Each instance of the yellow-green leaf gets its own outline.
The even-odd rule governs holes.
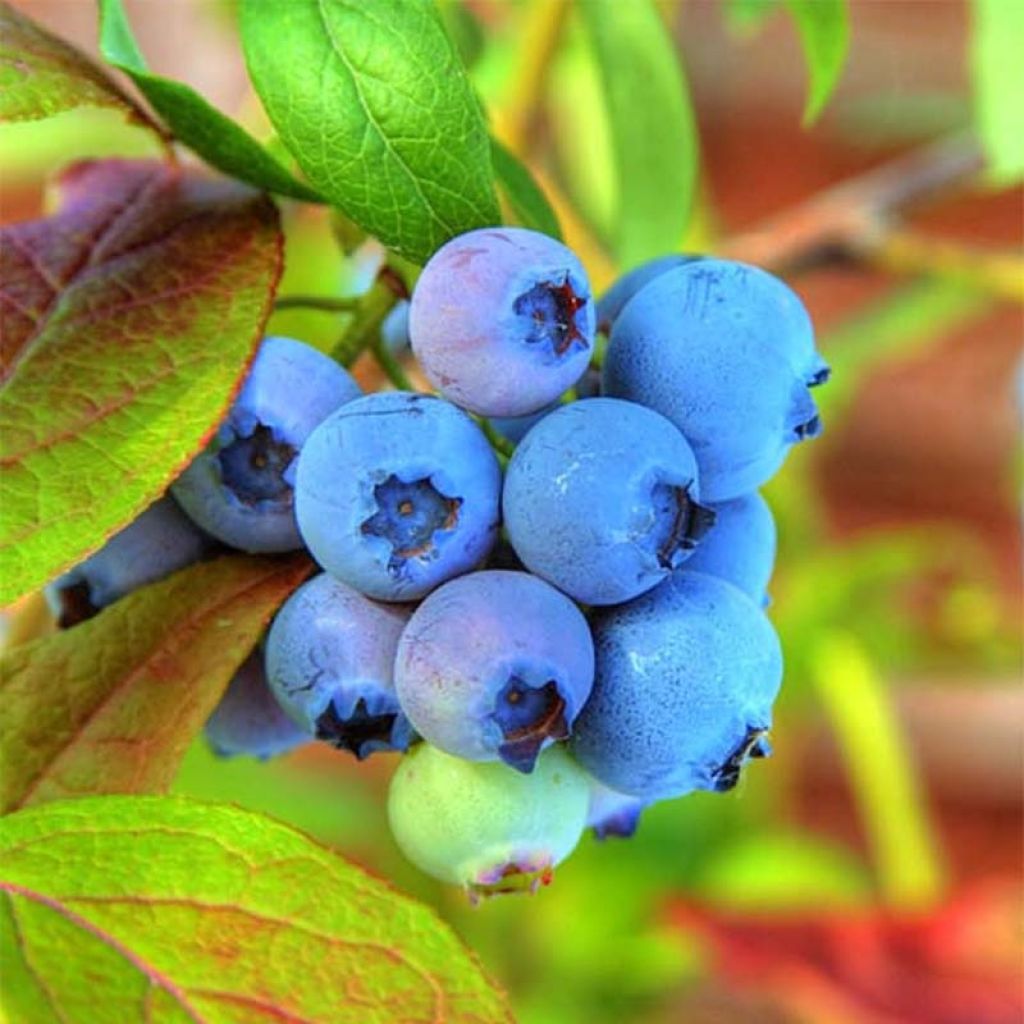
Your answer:
[[[506,1001],[448,927],[428,909],[387,887],[301,834],[266,817],[232,807],[173,798],[107,797],[57,804],[18,813],[0,822],[0,948],[3,952],[5,1005],[14,1020],[44,1024],[178,1024],[511,1024]]]
[[[137,121],[155,127],[131,99],[87,56],[47,31],[5,2],[0,2],[0,121],[18,121],[42,119],[78,106],[108,107],[120,110]]]
[[[0,511],[0,604],[6,604],[87,556],[161,494],[205,442],[226,411],[260,338],[281,266],[281,237],[276,210],[268,199],[238,185],[158,162],[104,161],[77,165],[60,178],[61,207],[53,217],[0,230],[0,462],[5,477]]]
[[[804,52],[809,78],[807,99],[804,112],[804,125],[813,123],[819,116],[836,86],[844,66],[849,45],[849,15],[846,0],[785,0],[785,6],[796,24]]]
[[[278,559],[231,555],[191,567],[130,595],[81,625],[13,649],[0,663],[0,754],[4,767],[0,780],[0,814],[30,804],[100,793],[156,793],[167,790],[189,745],[217,703],[231,676],[251,650],[276,608],[312,569],[306,556]]]
[[[315,191],[300,182],[255,139],[233,120],[220,112],[188,85],[150,72],[136,43],[121,0],[99,0],[100,16],[100,46],[105,59],[128,75],[179,140],[216,168],[237,179],[268,191],[312,202],[321,201]]]
[[[616,165],[618,204],[615,228],[615,249],[620,263],[628,267],[676,249],[688,223],[697,174],[698,138],[687,86],[672,39],[653,0],[589,0],[578,7],[602,80]]]
[[[408,258],[421,264],[454,235],[499,222],[486,124],[463,65],[431,0],[243,0],[240,6],[241,36],[250,76],[275,128],[312,185],[353,222]]]

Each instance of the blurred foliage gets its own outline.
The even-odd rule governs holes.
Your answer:
[[[1024,50],[1024,5],[1017,0],[973,0],[974,22],[971,43],[977,128],[988,153],[991,177],[998,183],[1014,182],[1024,176],[1024,131],[1021,126],[1024,113],[1024,79],[1020,67],[1020,55]]]

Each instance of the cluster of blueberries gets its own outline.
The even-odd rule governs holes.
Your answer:
[[[392,780],[388,812],[397,844],[423,870],[478,894],[534,886],[571,852],[588,825],[602,836],[632,834],[643,806],[698,790],[729,791],[749,758],[763,757],[783,668],[778,639],[763,610],[775,551],[774,519],[756,489],[774,474],[793,445],[820,433],[811,388],[828,378],[803,304],[783,282],[758,268],[718,259],[672,255],[634,269],[596,303],[579,260],[561,242],[527,229],[495,228],[469,232],[445,244],[424,267],[402,316],[419,366],[439,394],[392,391],[364,394],[345,370],[321,352],[284,336],[265,339],[234,405],[213,439],[162,499],[49,590],[64,625],[74,624],[131,590],[207,555],[216,543],[256,553],[307,548],[324,571],[292,593],[207,724],[207,737],[219,753],[269,757],[316,738],[364,758],[378,751],[407,751]],[[506,466],[487,433],[516,444]]]

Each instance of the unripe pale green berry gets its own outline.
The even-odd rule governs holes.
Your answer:
[[[560,747],[544,750],[530,775],[519,772],[499,762],[470,762],[449,755],[423,742],[402,760],[391,782],[388,809],[392,833],[406,857],[423,871],[443,881],[467,887],[472,897],[533,888],[550,881],[552,869],[573,851],[584,829],[588,810],[589,788],[587,776]]]

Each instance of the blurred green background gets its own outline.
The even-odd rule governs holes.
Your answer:
[[[772,741],[776,754],[730,795],[698,795],[650,808],[632,841],[586,839],[545,891],[470,907],[462,895],[432,883],[405,864],[388,836],[382,798],[392,763],[356,766],[332,750],[303,750],[276,763],[219,762],[198,742],[185,763],[178,791],[256,808],[295,824],[440,910],[508,989],[523,1024],[704,1021],[877,1021],[1008,1022],[1021,1020],[1021,556],[1020,541],[1022,194],[1018,183],[973,182],[912,210],[898,227],[904,247],[869,246],[855,258],[815,258],[790,279],[810,307],[834,381],[818,393],[828,433],[817,445],[799,448],[766,493],[779,521],[780,552],[770,613],[784,641],[787,672]],[[917,145],[969,130],[979,116],[979,57],[971,7],[961,0],[854,0],[849,57],[836,97],[813,129],[800,126],[806,76],[797,35],[783,12],[755,3],[692,0],[662,5],[688,77],[701,146],[699,189],[683,247],[706,251]],[[529,73],[543,47],[543,3],[443,3],[501,132],[515,136],[525,80],[533,91],[516,148],[551,187],[568,235],[600,282],[619,265],[615,223],[618,198],[597,69],[574,20],[563,25],[558,50]],[[228,3],[211,0],[126,4],[154,70],[187,79],[220,107],[265,134],[266,126],[247,86]],[[148,137],[101,112],[80,113],[0,131],[4,220],[34,216],[45,202],[44,180],[57,164],[81,155],[147,153]],[[358,288],[360,263],[342,261],[323,211],[288,206],[288,264],[282,291],[326,294]],[[15,5],[95,53],[93,4],[42,0]],[[326,345],[339,326],[321,313],[288,312],[273,327]]]

